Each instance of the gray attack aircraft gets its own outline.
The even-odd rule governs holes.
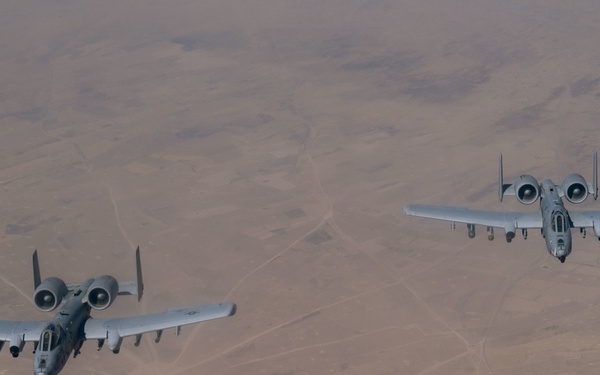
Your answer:
[[[118,353],[124,337],[135,336],[135,346],[139,345],[143,333],[155,332],[155,342],[158,342],[164,329],[173,328],[178,336],[181,326],[233,315],[237,306],[232,303],[225,303],[170,309],[165,312],[131,317],[104,319],[92,319],[90,315],[91,309],[103,310],[109,307],[118,295],[137,295],[138,301],[142,298],[143,286],[139,246],[136,251],[137,280],[133,282],[118,282],[114,277],[107,275],[88,279],[80,283],[68,284],[54,276],[41,281],[37,250],[33,254],[34,303],[39,310],[46,312],[52,311],[64,302],[63,306],[50,321],[0,321],[0,349],[7,341],[12,357],[18,357],[26,342],[34,342],[34,375],[55,375],[61,371],[72,352],[76,358],[85,340],[96,339],[100,351],[106,340],[112,353]]]
[[[407,204],[404,208],[404,213],[408,215],[450,221],[453,230],[456,222],[467,224],[469,238],[475,238],[475,225],[487,226],[488,240],[494,240],[494,228],[500,228],[504,230],[506,241],[511,243],[517,229],[521,230],[523,237],[527,239],[528,229],[540,229],[546,243],[547,251],[563,263],[572,250],[571,228],[578,228],[581,234],[585,238],[587,228],[592,228],[595,236],[600,240],[600,211],[568,211],[563,204],[562,197],[573,204],[583,203],[589,194],[598,199],[597,149],[593,158],[593,181],[589,184],[580,174],[569,174],[559,186],[547,178],[540,183],[533,177],[529,175],[520,175],[513,184],[503,184],[503,177],[502,154],[499,160],[499,181],[498,192],[501,202],[504,195],[513,195],[521,204],[530,205],[540,199],[540,207],[538,211],[532,212],[500,212],[473,210],[463,208],[413,204]]]

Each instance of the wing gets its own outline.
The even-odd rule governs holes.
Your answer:
[[[542,216],[540,212],[500,212],[473,210],[464,208],[452,207],[409,204],[404,207],[404,213],[408,215],[469,224],[474,224],[492,227],[503,228],[507,231],[514,231],[515,228],[527,229],[534,228],[542,228]]]
[[[569,211],[569,216],[571,220],[572,227],[581,228],[593,228],[594,234],[598,237],[600,237],[600,211]]]
[[[232,303],[222,303],[209,305],[197,306],[175,309],[170,309],[162,313],[153,314],[131,317],[107,319],[88,319],[85,325],[85,335],[86,339],[108,339],[113,351],[120,343],[120,339],[124,337],[138,335],[149,332],[155,331],[159,332],[164,329],[171,328],[234,315],[236,310],[236,305]]]
[[[47,326],[48,322],[44,321],[0,321],[0,343],[4,343],[5,341],[9,341],[18,346],[23,342],[39,341],[43,329]]]

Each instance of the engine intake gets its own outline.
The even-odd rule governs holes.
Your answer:
[[[538,198],[540,194],[540,189],[537,180],[533,177],[529,175],[523,175],[518,177],[514,184],[515,194],[517,198],[520,203],[528,205],[534,203]]]
[[[88,289],[88,290],[85,300],[93,308],[97,310],[103,310],[107,308],[111,305],[118,294],[119,288],[117,280],[113,277],[108,275],[104,275],[95,279]]]
[[[68,289],[64,281],[56,277],[51,277],[46,279],[38,286],[34,292],[34,303],[39,310],[46,312],[53,310],[60,305],[64,296],[68,293]]]
[[[574,204],[582,203],[587,198],[588,194],[588,188],[587,184],[585,180],[581,175],[577,174],[571,174],[566,177],[563,182],[561,186],[562,191],[566,199],[570,202]]]

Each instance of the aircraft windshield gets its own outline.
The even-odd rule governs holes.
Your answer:
[[[49,324],[46,329],[42,332],[39,345],[39,350],[43,352],[52,350],[59,344],[60,332],[59,327],[53,324]]]
[[[558,233],[562,233],[566,231],[565,219],[564,215],[560,212],[556,212],[552,220],[552,229],[553,231]]]

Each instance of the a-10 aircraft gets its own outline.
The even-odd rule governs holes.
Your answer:
[[[159,341],[164,329],[175,328],[178,336],[181,326],[233,315],[237,306],[232,303],[226,303],[171,309],[161,313],[122,318],[102,319],[92,319],[90,315],[91,309],[103,310],[109,307],[118,295],[136,295],[140,301],[143,291],[143,285],[139,247],[136,251],[137,280],[133,282],[118,282],[114,277],[107,275],[88,279],[80,283],[67,284],[56,276],[41,280],[37,251],[33,252],[34,303],[39,310],[46,312],[54,310],[64,301],[64,304],[51,321],[0,321],[0,349],[7,341],[12,357],[18,357],[26,342],[34,342],[34,375],[55,375],[61,371],[72,352],[76,358],[85,340],[97,339],[99,351],[107,340],[112,353],[118,353],[124,337],[135,336],[135,346],[139,345],[143,333],[156,332],[155,342]]]
[[[514,195],[520,203],[528,205],[540,200],[540,209],[535,212],[500,212],[473,210],[463,208],[412,204],[408,204],[403,208],[406,215],[423,217],[450,221],[454,230],[456,222],[467,224],[469,238],[475,238],[475,225],[486,226],[489,241],[494,239],[494,228],[500,228],[504,230],[506,241],[511,243],[517,229],[521,229],[524,238],[527,239],[527,229],[540,229],[546,243],[547,251],[564,263],[572,248],[571,228],[578,228],[581,234],[585,238],[587,228],[592,228],[596,237],[600,240],[600,211],[568,211],[562,201],[562,197],[573,204],[582,203],[590,194],[597,200],[598,190],[597,149],[593,158],[593,181],[589,184],[580,174],[569,174],[559,186],[547,178],[540,183],[533,177],[529,175],[520,175],[512,185],[503,183],[503,177],[502,154],[499,160],[499,181],[498,192],[501,202],[504,195]]]

